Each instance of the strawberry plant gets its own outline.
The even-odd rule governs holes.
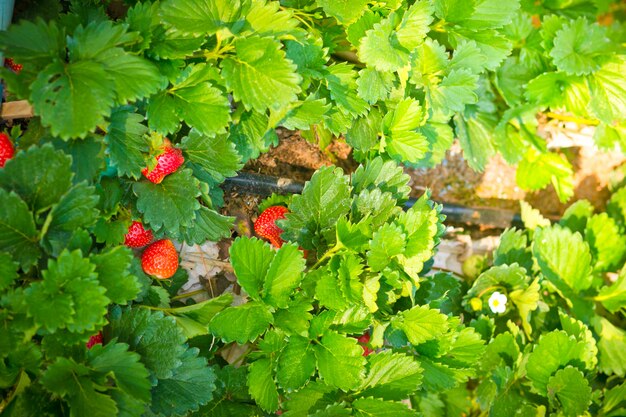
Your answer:
[[[517,166],[518,185],[531,191],[552,184],[562,201],[573,194],[572,166],[539,136],[539,118],[595,125],[595,143],[608,149],[623,145],[625,104],[623,3],[607,1],[520,1],[211,0],[107,1],[73,0],[38,8],[0,34],[0,51],[11,60],[0,71],[10,98],[31,102],[35,117],[0,136],[0,416],[298,416],[588,415],[617,416],[626,414],[626,338],[624,315],[626,304],[626,188],[617,189],[603,214],[584,201],[575,202],[555,224],[525,204],[521,209],[526,228],[505,230],[493,255],[468,262],[466,278],[434,268],[434,257],[445,230],[440,209],[426,194],[405,211],[410,179],[399,165],[428,168],[440,163],[456,136],[471,167],[481,171],[496,152]],[[229,263],[242,294],[225,293],[200,303],[179,294],[188,277],[179,262],[179,247],[230,238],[234,218],[219,213],[225,198],[219,184],[278,142],[277,127],[295,130],[324,149],[335,137],[344,137],[360,165],[351,175],[333,166],[318,169],[299,196],[274,196],[261,203],[254,229],[258,237],[238,236],[231,242]]]
[[[428,167],[438,164],[457,135],[469,165],[482,171],[490,157],[499,152],[510,164],[518,164],[518,185],[533,191],[552,184],[563,201],[572,195],[572,166],[562,156],[547,150],[546,142],[537,134],[538,115],[595,126],[597,144],[611,149],[623,142],[626,87],[623,80],[623,8],[620,2],[547,2],[479,0],[464,1],[438,0],[368,2],[361,0],[336,1],[196,0],[164,0],[160,2],[134,2],[110,19],[103,7],[77,0],[64,7],[56,20],[21,21],[0,35],[0,49],[25,68],[18,73],[6,68],[1,72],[14,96],[30,100],[43,128],[65,141],[106,132],[106,156],[119,175],[137,178],[142,169],[148,145],[142,134],[145,126],[163,135],[184,136],[190,127],[201,137],[189,142],[218,150],[235,146],[238,153],[229,166],[254,158],[277,142],[275,126],[301,130],[306,137],[325,147],[332,138],[343,134],[361,161],[380,155],[414,166]]]

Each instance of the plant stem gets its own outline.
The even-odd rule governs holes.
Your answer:
[[[195,290],[187,293],[179,294],[171,298],[172,301],[190,297],[196,295],[202,294],[208,292],[204,289],[198,289],[200,290]]]
[[[600,122],[597,120],[565,115],[552,112],[546,112],[546,116],[552,119],[581,124],[593,126],[597,126]]]

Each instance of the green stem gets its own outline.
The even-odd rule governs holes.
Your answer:
[[[597,120],[565,115],[552,112],[546,112],[546,116],[552,119],[564,121],[569,122],[573,122],[578,124],[582,124],[586,125],[595,126],[599,125],[600,122]]]
[[[343,244],[337,243],[334,247],[329,250],[320,258],[318,260],[311,268],[311,270],[317,269],[323,262],[331,257],[336,253],[342,248],[343,248]]]
[[[198,289],[200,290],[195,290],[187,293],[179,294],[171,298],[172,301],[187,298],[196,295],[202,294],[208,292],[204,289]]]

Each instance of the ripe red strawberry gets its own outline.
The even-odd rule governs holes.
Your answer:
[[[369,347],[370,337],[370,333],[366,333],[361,336],[357,338],[358,344],[362,346],[363,352],[362,356],[367,356],[375,352],[374,351],[374,350]]]
[[[7,67],[16,73],[19,73],[23,68],[23,66],[24,65],[15,63],[12,58],[5,58],[5,66]]]
[[[270,241],[272,245],[278,248],[282,247],[284,241],[280,236],[283,231],[276,224],[276,220],[283,219],[285,218],[285,214],[290,211],[284,206],[271,206],[262,212],[254,223],[254,228],[257,235]]]
[[[95,345],[98,344],[103,344],[103,337],[102,332],[99,332],[95,335],[91,336],[86,345],[87,348],[90,349]]]
[[[14,147],[8,135],[4,133],[0,133],[0,168],[2,168],[7,161],[13,157],[15,152]]]
[[[155,167],[151,170],[147,168],[142,169],[142,174],[150,181],[156,184],[161,183],[166,176],[176,171],[184,162],[184,158],[180,149],[173,147],[168,139],[165,139],[162,147],[163,153],[162,153],[156,157],[157,163]]]
[[[171,277],[176,273],[179,264],[178,259],[178,254],[171,240],[167,239],[163,239],[155,242],[148,246],[142,255],[141,259],[143,271],[147,274],[155,277],[159,279],[167,279]]]
[[[136,248],[142,247],[150,243],[153,239],[153,234],[151,230],[146,230],[141,222],[137,221],[133,221],[125,237],[124,245],[129,247]]]

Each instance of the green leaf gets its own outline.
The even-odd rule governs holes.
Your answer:
[[[396,15],[393,14],[379,23],[374,24],[373,28],[367,31],[361,40],[358,47],[358,53],[359,59],[366,63],[368,67],[384,73],[395,72],[409,63],[410,51],[400,45],[396,33]]]
[[[316,0],[316,2],[324,11],[328,15],[336,18],[338,22],[344,25],[347,25],[357,20],[364,12],[368,3],[367,0]]]
[[[17,273],[19,266],[8,253],[4,253],[0,252],[0,291],[3,291],[10,287],[13,283],[18,277]]]
[[[114,303],[124,305],[129,301],[134,300],[138,295],[140,291],[140,284],[135,275],[131,273],[131,263],[133,258],[133,254],[131,250],[122,246],[118,246],[107,250],[101,253],[91,256],[90,260],[96,267],[96,271],[100,285],[106,289],[105,295]]]
[[[574,233],[555,224],[552,228],[540,229],[535,232],[533,252],[543,274],[560,289],[563,283],[577,292],[588,288],[592,285],[591,254],[588,246],[579,233]]]
[[[392,194],[394,199],[402,201],[408,199],[410,188],[408,184],[410,178],[403,170],[401,166],[392,161],[384,161],[381,157],[377,157],[364,164],[359,166],[351,176],[351,180],[354,194],[359,194],[364,190],[373,190],[377,189],[384,193],[388,192]]]
[[[495,129],[495,122],[490,115],[484,114],[478,114],[477,117],[465,118],[460,115],[454,116],[455,127],[455,131],[463,148],[464,156],[471,168],[479,172],[483,171],[490,158],[495,152],[492,141],[492,134]]]
[[[192,129],[186,137],[181,141],[181,148],[188,160],[201,167],[218,184],[224,181],[225,178],[235,176],[237,171],[243,166],[240,163],[240,158],[235,149],[234,145],[228,141],[226,136],[219,136],[213,137],[202,135],[199,131]]]
[[[455,112],[462,112],[467,104],[473,104],[478,101],[478,97],[474,91],[478,82],[478,76],[465,69],[452,70],[441,82],[430,89],[430,100],[434,111],[440,112],[449,117]]]
[[[606,34],[606,30],[597,24],[590,24],[583,16],[574,21],[564,24],[561,29],[557,32],[554,41],[554,46],[550,52],[555,64],[558,69],[567,73],[578,75],[588,74],[598,69],[599,65],[598,58],[609,51],[611,46],[611,42]]]
[[[288,129],[297,130],[308,130],[313,125],[322,122],[324,115],[330,110],[331,106],[326,103],[326,99],[312,99],[310,95],[305,101],[299,103],[299,105],[288,112],[286,117],[280,124]]]
[[[429,26],[433,20],[432,14],[434,10],[431,2],[420,0],[411,5],[405,12],[401,21],[396,28],[395,35],[399,44],[411,52],[422,43],[427,34],[430,30]]]
[[[92,226],[97,220],[99,213],[96,207],[99,199],[94,187],[88,186],[86,182],[82,182],[69,189],[69,190],[52,209],[49,215],[52,219],[49,225],[48,233],[63,232],[71,232],[78,228],[84,228]]]
[[[55,148],[63,151],[72,158],[72,171],[74,172],[73,185],[86,180],[90,185],[96,182],[100,174],[105,167],[104,142],[102,137],[98,135],[90,134],[85,139],[66,141],[56,138],[52,142]]]
[[[82,256],[80,249],[70,253],[66,248],[56,260],[52,259],[48,260],[48,269],[42,272],[43,280],[33,284],[24,291],[25,299],[28,304],[28,312],[38,324],[50,331],[54,331],[60,328],[67,328],[70,332],[81,333],[95,329],[105,323],[106,308],[111,301],[104,295],[107,290],[99,285],[95,271],[95,266]]]
[[[399,226],[392,224],[385,224],[374,233],[370,245],[370,249],[367,253],[367,258],[368,266],[375,272],[381,271],[391,262],[393,262],[393,258],[404,252],[407,237]]]
[[[123,176],[127,176],[137,179],[141,177],[141,171],[146,165],[144,154],[149,152],[149,142],[145,136],[148,132],[148,128],[141,123],[144,121],[144,116],[131,112],[126,108],[118,108],[112,112],[105,140],[107,143],[107,152],[111,162],[117,169],[118,175]]]
[[[105,345],[97,344],[92,347],[87,354],[89,366],[98,377],[103,377],[112,376],[118,388],[131,395],[138,400],[146,402],[150,401],[150,391],[151,385],[148,371],[140,361],[141,357],[137,353],[128,351],[128,345],[120,343],[114,343],[110,342]]]
[[[369,366],[368,373],[363,382],[360,388],[362,396],[371,396],[388,400],[401,400],[406,398],[413,393],[419,388],[422,378],[422,369],[418,362],[411,357],[400,353],[393,353],[389,351],[385,351],[376,354],[368,356]]]
[[[538,209],[533,208],[530,204],[523,200],[520,201],[521,215],[520,215],[525,228],[529,230],[533,231],[539,227],[550,227],[551,223],[549,219],[545,218]]]
[[[257,302],[250,302],[239,306],[227,308],[216,315],[211,321],[209,325],[210,332],[219,337],[226,343],[236,341],[241,344],[254,340],[268,329],[269,325],[273,323],[273,317],[267,306]]]
[[[80,61],[64,65],[59,62],[52,63],[40,72],[36,80],[31,86],[31,100],[34,113],[41,117],[42,124],[50,128],[53,135],[66,139],[78,137],[85,137],[87,133],[94,131],[97,126],[104,123],[105,117],[109,115],[115,99],[115,86],[102,65],[92,61]],[[83,109],[90,109],[86,113]]]
[[[601,213],[593,216],[588,219],[584,234],[586,240],[589,244],[592,256],[594,271],[610,271],[618,269],[622,264],[623,259],[626,254],[626,242],[624,238],[620,233],[619,228],[615,221],[605,213]]]
[[[406,404],[398,402],[386,401],[376,398],[358,398],[352,404],[354,412],[353,416],[364,417],[374,416],[381,417],[416,417],[420,415],[416,410],[409,409]]]
[[[181,226],[192,227],[196,212],[201,206],[196,199],[200,194],[199,184],[189,169],[183,169],[167,176],[161,184],[155,184],[146,180],[133,184],[133,192],[138,196],[137,208],[143,215],[143,222],[149,225],[151,229],[158,230],[162,228],[167,232],[175,235]]]
[[[602,372],[608,375],[614,374],[622,378],[626,375],[626,332],[620,328],[615,326],[609,321],[603,317],[595,316],[592,323],[596,334],[600,336],[597,344],[599,352],[599,360],[598,369]]]
[[[410,209],[404,212],[400,213],[395,222],[403,227],[404,232],[407,236],[406,249],[403,254],[398,257],[398,261],[406,273],[415,280],[418,274],[422,271],[425,262],[432,258],[435,245],[438,241],[438,237],[443,231],[441,223],[442,219],[439,215],[441,207],[433,204],[428,198],[430,194],[426,193],[415,202]]]
[[[306,384],[314,373],[316,368],[316,360],[314,352],[314,345],[306,338],[298,336],[291,336],[287,345],[283,350],[278,358],[277,375],[277,380],[281,387],[286,390],[297,390]]]
[[[621,55],[616,55],[602,65],[600,69],[594,73],[590,83],[591,97],[590,107],[599,119],[608,124],[612,124],[617,120],[622,120],[626,111],[626,84],[622,75],[626,67],[626,58]]]
[[[326,384],[333,386],[345,391],[353,389],[360,385],[364,376],[365,358],[362,356],[363,350],[357,343],[356,339],[345,336],[333,331],[327,330],[322,337],[321,342],[314,347],[320,376]]]
[[[8,30],[0,32],[0,45],[5,55],[13,58],[15,62],[32,64],[41,67],[47,65],[52,59],[65,57],[65,38],[64,31],[58,27],[55,21],[45,22],[41,19],[37,19],[35,22],[24,20],[8,26]]]
[[[29,210],[26,204],[19,196],[14,193],[9,193],[4,189],[0,189],[0,251],[10,254],[14,260],[18,262],[24,270],[27,270],[36,263],[40,255],[40,250],[38,244],[38,235],[32,214]]]
[[[249,366],[248,381],[249,391],[251,396],[261,408],[269,412],[277,411],[279,398],[277,388],[272,375],[273,371],[273,362],[269,359],[261,359],[254,362]]]
[[[251,159],[257,158],[260,154],[268,151],[271,145],[278,146],[278,138],[274,130],[268,128],[268,116],[252,111],[243,113],[238,123],[231,125],[229,133],[229,140],[235,143],[236,150],[241,157],[243,164]]]
[[[393,112],[387,114],[383,121],[383,131],[386,142],[386,151],[392,156],[399,158],[400,161],[417,162],[424,156],[428,148],[428,144],[425,137],[421,134],[415,131],[422,123],[422,119],[424,115],[423,110],[418,101],[413,99],[405,99],[399,103]]]
[[[92,415],[95,417],[104,417],[113,415],[117,415],[118,409],[114,400],[108,395],[99,392],[99,386],[94,384],[88,374],[90,369],[67,358],[58,358],[55,363],[49,366],[42,378],[42,383],[47,389],[64,397],[67,397],[72,411],[76,415]]]
[[[262,35],[287,35],[293,33],[300,23],[297,19],[293,18],[294,13],[290,10],[280,10],[281,6],[280,3],[274,2],[258,1],[260,2],[253,2],[250,9],[245,16],[246,20],[250,25],[253,31]]]
[[[170,89],[159,93],[151,97],[147,109],[147,115],[151,127],[164,134],[174,131],[178,128],[180,120],[184,120],[188,125],[195,128],[205,135],[213,135],[217,133],[223,133],[230,119],[230,106],[227,98],[221,90],[211,85],[215,80],[215,68],[202,64],[198,64],[189,67]]]
[[[574,189],[572,166],[566,159],[559,155],[554,153],[541,153],[531,150],[519,164],[516,175],[517,184],[522,188],[526,190],[536,190],[541,189],[552,183],[561,202],[566,202],[573,195]]]
[[[221,215],[216,211],[203,206],[195,212],[195,218],[192,225],[182,228],[180,233],[183,239],[189,244],[202,244],[208,241],[218,241],[231,235],[231,229],[233,224],[234,218]]]
[[[606,309],[614,313],[622,309],[626,308],[626,269],[622,269],[617,280],[611,285],[602,287],[595,299],[603,304]]]
[[[312,304],[306,299],[302,299],[294,303],[290,304],[288,308],[277,310],[274,314],[274,326],[284,331],[289,335],[295,335],[308,336],[309,325],[312,315],[309,313],[313,308]]]
[[[411,344],[418,345],[432,339],[435,339],[444,334],[448,329],[448,324],[447,317],[437,310],[431,309],[427,306],[415,306],[409,310],[400,312],[392,319],[391,323],[393,328],[403,331]]]
[[[493,261],[494,265],[511,265],[509,264],[517,263],[528,271],[532,269],[533,262],[532,259],[532,253],[529,248],[527,236],[522,231],[512,228],[504,231],[504,232],[500,237],[500,242],[493,255]]]
[[[295,65],[287,59],[279,43],[270,38],[250,37],[238,39],[235,43],[235,56],[224,59],[221,64],[223,76],[229,89],[233,91],[235,99],[242,102],[246,109],[253,109],[259,112],[265,112],[268,108],[279,109],[296,100],[300,89],[301,76],[297,74]]]
[[[562,409],[565,416],[578,416],[584,414],[591,403],[591,388],[584,376],[580,371],[572,367],[567,367],[556,372],[556,374],[549,379],[547,387],[549,400],[553,404]]]
[[[121,48],[112,48],[98,56],[97,60],[104,65],[107,75],[113,79],[118,102],[124,104],[129,101],[134,101],[149,96],[158,90],[167,87],[168,81],[166,77],[160,73],[159,69],[149,61],[141,57],[129,54]]]
[[[276,253],[265,276],[262,297],[266,303],[275,307],[284,308],[288,308],[288,303],[294,289],[298,287],[302,278],[302,273],[305,267],[306,261],[296,244],[284,244]]]
[[[340,289],[337,275],[326,269],[321,270],[321,276],[316,278],[315,297],[320,303],[320,305],[324,306],[331,310],[342,311],[348,307],[348,303]]]
[[[297,242],[305,249],[319,248],[322,244],[322,232],[334,227],[337,221],[349,211],[350,203],[349,195],[350,191],[348,180],[340,168],[332,167],[321,167],[306,184],[301,195],[295,195],[290,206],[291,213],[286,214],[286,220],[279,222],[284,231],[282,236],[288,240]]]
[[[325,79],[331,97],[340,109],[344,112],[353,116],[364,115],[367,111],[369,107],[367,102],[358,95],[358,85],[356,81],[357,73],[351,66],[345,63],[339,63],[331,66],[327,68],[327,72]]]
[[[358,95],[369,103],[373,104],[380,100],[384,100],[388,97],[390,92],[393,87],[396,78],[391,73],[378,71],[370,67],[359,70],[359,77],[357,80],[357,87]]]
[[[18,152],[15,157],[9,160],[0,172],[0,186],[19,195],[33,211],[39,211],[45,209],[58,202],[61,196],[65,194],[70,187],[73,174],[70,167],[71,163],[71,158],[61,151],[56,151],[51,145],[47,144],[41,147],[34,146],[23,152]]]
[[[449,38],[452,45],[455,48],[463,42],[467,42],[474,41],[486,59],[485,64],[486,69],[492,71],[496,70],[503,60],[510,55],[512,48],[511,42],[497,31],[492,29],[475,31],[462,28],[456,28],[449,33]],[[515,2],[509,2],[506,4],[515,4]],[[493,2],[498,0],[486,0]]]
[[[581,363],[585,349],[585,342],[578,342],[573,336],[569,336],[563,331],[553,331],[548,333],[544,333],[528,358],[526,365],[527,378],[531,381],[536,391],[543,395],[547,395],[550,378],[561,368],[573,362]]]
[[[237,33],[245,24],[245,17],[250,8],[250,2],[246,0],[239,0],[229,1],[221,0],[208,2],[205,0],[171,0],[161,3],[161,15],[165,21],[184,33],[191,33],[197,35],[202,35],[213,34],[223,28],[227,28],[233,33]]]
[[[456,70],[468,70],[474,74],[479,74],[484,71],[486,59],[481,50],[474,41],[461,41],[454,50],[454,53],[448,65],[448,69],[451,71]]]
[[[199,351],[197,348],[188,348],[180,357],[181,365],[174,369],[172,375],[165,379],[160,379],[157,384],[152,390],[152,403],[151,408],[153,412],[162,415],[186,415],[191,411],[197,411],[199,406],[207,403],[212,400],[215,389],[216,376],[213,368],[207,366],[207,359],[198,355]]]
[[[265,277],[271,263],[274,258],[274,253],[270,245],[256,238],[247,238],[239,237],[234,241],[229,250],[232,265],[239,284],[252,299],[259,300],[261,289],[265,281]]]
[[[509,293],[509,296],[511,300],[517,308],[522,322],[522,327],[528,336],[532,333],[532,328],[530,322],[530,316],[531,312],[537,309],[540,298],[540,286],[537,279],[525,289],[517,289]]]
[[[194,304],[181,307],[172,308],[168,308],[164,310],[175,318],[178,324],[189,339],[200,335],[204,335],[208,334],[208,325],[212,319],[216,314],[232,304],[233,296],[229,293],[225,293],[217,297]]]
[[[162,312],[153,312],[145,308],[128,308],[123,310],[118,307],[112,314],[110,318],[110,338],[117,338],[118,342],[128,344],[131,350],[141,355],[141,361],[154,377],[161,379],[173,377],[175,369],[181,366],[182,362],[181,358],[187,350],[184,345],[185,337],[173,318],[164,316]]]
[[[567,208],[559,222],[561,225],[566,227],[573,232],[577,232],[584,234],[588,219],[591,218],[595,210],[592,204],[587,200],[579,200]]]

